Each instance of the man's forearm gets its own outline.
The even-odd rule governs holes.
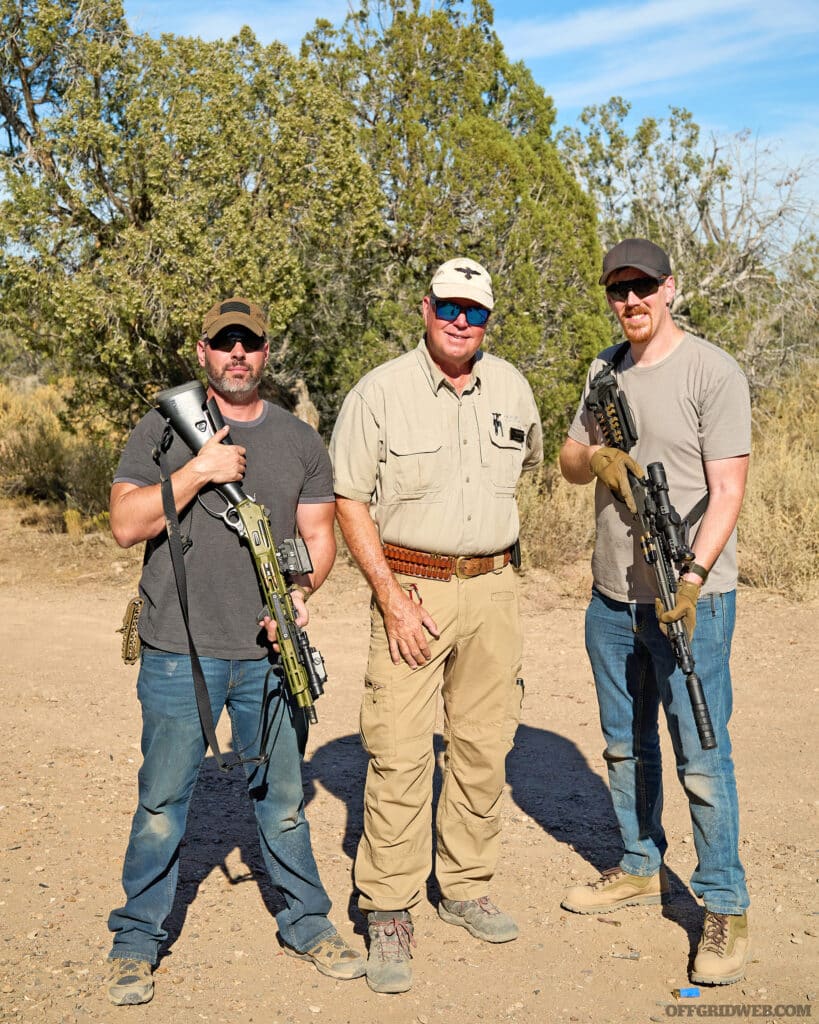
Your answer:
[[[369,513],[369,506],[361,502],[336,495],[336,513],[340,528],[347,546],[371,588],[379,605],[384,608],[395,593],[403,593],[386,561],[376,526]]]
[[[709,492],[709,503],[693,545],[697,562],[709,571],[718,558],[736,526],[744,497],[748,463],[747,455],[731,459],[704,463]]]

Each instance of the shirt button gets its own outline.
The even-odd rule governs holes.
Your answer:
[[[470,521],[471,523],[472,517],[471,515],[470,515],[467,516],[467,521]]]
[[[467,445],[468,442],[466,438],[463,439],[463,444],[466,445]]]

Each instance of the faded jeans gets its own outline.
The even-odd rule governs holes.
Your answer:
[[[139,796],[121,878],[128,902],[110,914],[108,925],[114,936],[110,958],[134,958],[156,963],[160,947],[168,936],[162,925],[171,911],[177,885],[180,843],[184,835],[189,805],[205,752],[205,744],[197,708],[189,656],[144,649],[137,687],[143,715],[142,747],[143,763],[139,773]],[[231,718],[234,749],[247,758],[258,755],[262,741],[271,756],[265,765],[245,765],[248,789],[256,817],[263,858],[272,882],[286,903],[276,918],[284,942],[302,952],[336,931],[327,918],[331,903],[320,880],[311,845],[309,827],[304,812],[301,763],[307,728],[299,711],[294,714],[279,679],[267,659],[230,661],[204,657],[200,659],[210,695],[214,722],[225,705]]]
[[[663,798],[658,709],[662,703],[673,747],[678,775],[688,799],[698,863],[691,878],[691,888],[711,912],[734,915],[743,913],[749,904],[743,867],[739,858],[738,802],[728,725],[733,707],[729,660],[735,617],[735,592],[702,597],[697,606],[697,621],[692,650],[716,736],[717,749],[701,750],[683,674],[676,665],[671,645],[660,630],[653,605],[624,603],[607,598],[595,589],[586,613],[586,645],[595,679],[611,795],[625,850],[620,867],[631,875],[648,876],[658,872],[668,845],[661,821]]]

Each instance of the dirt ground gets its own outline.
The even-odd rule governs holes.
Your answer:
[[[417,914],[413,989],[402,996],[378,996],[360,980],[340,984],[281,954],[276,938],[275,896],[267,885],[241,777],[220,775],[208,758],[193,804],[166,954],[157,970],[154,1002],[142,1007],[113,1008],[101,990],[109,942],[106,914],[121,901],[119,873],[136,798],[139,728],[135,668],[122,665],[116,631],[138,575],[138,556],[97,535],[71,539],[8,503],[0,505],[0,662],[3,726],[0,753],[0,1020],[17,1022],[140,1021],[371,1024],[387,1019],[402,1024],[582,1021],[629,1024],[686,1015],[765,1016],[770,1020],[819,1015],[817,1002],[816,793],[817,609],[769,593],[741,590],[733,663],[735,690],[733,733],[742,817],[742,851],[752,895],[752,955],[745,982],[678,1000],[672,991],[684,987],[703,912],[686,885],[696,860],[687,812],[666,743],[668,862],[674,890],[668,906],[637,908],[600,918],[574,915],[559,908],[562,889],[575,881],[591,880],[618,857],[618,838],[608,798],[594,691],[581,637],[587,579],[585,563],[559,575],[530,571],[523,575],[526,638],[524,715],[509,762],[502,856],[492,895],[521,925],[517,942],[492,947],[438,920],[434,883]],[[312,604],[311,639],[324,653],[330,677],[308,748],[303,779],[316,856],[334,905],[332,918],[347,939],[363,950],[363,924],[351,898],[351,865],[360,830],[365,759],[357,737],[358,703],[366,651],[368,590],[355,570],[342,561]]]

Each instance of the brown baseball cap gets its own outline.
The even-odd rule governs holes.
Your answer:
[[[469,299],[492,311],[494,304],[494,299],[490,274],[482,265],[467,257],[459,257],[445,262],[436,270],[431,282],[431,292],[437,298],[460,298]]]
[[[669,258],[665,251],[657,245],[646,239],[640,238],[628,238],[615,245],[604,257],[601,276],[598,283],[605,286],[609,276],[616,271],[629,267],[644,271],[645,273],[658,278],[666,277],[672,274]]]
[[[265,337],[267,329],[266,319],[260,306],[242,297],[233,297],[216,303],[204,317],[202,328],[202,336],[212,339],[224,328],[234,325],[244,327],[259,337]]]

